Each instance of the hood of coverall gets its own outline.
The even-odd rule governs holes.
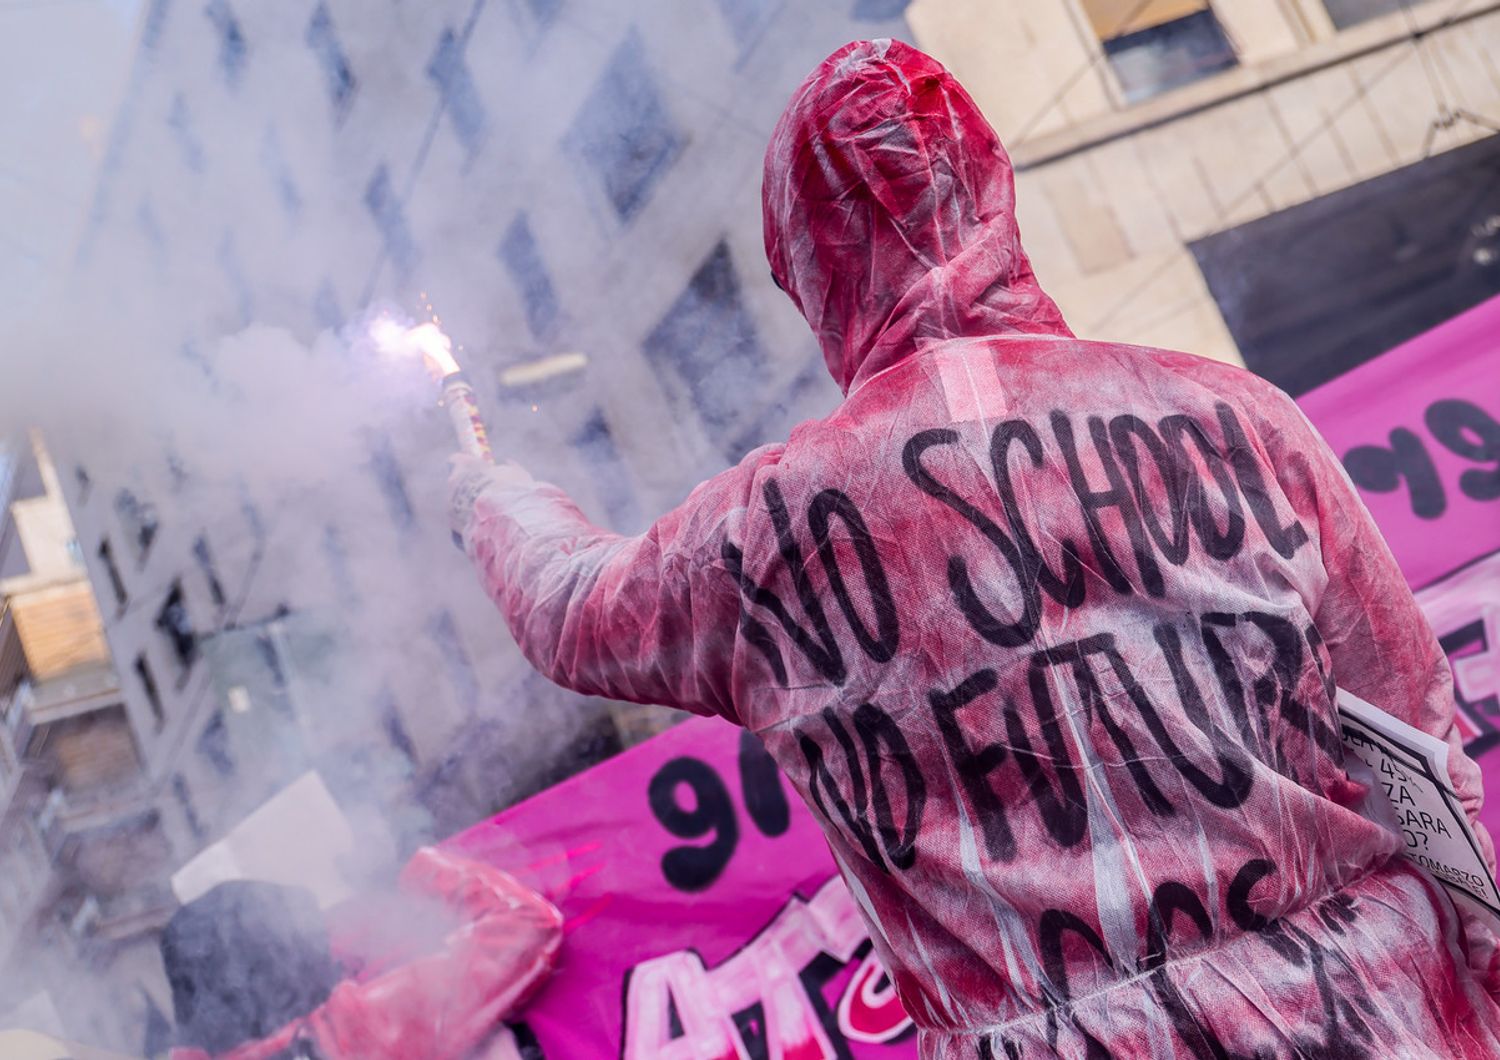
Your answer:
[[[936,340],[1016,333],[1071,335],[1057,307],[1039,286],[1021,244],[1015,213],[1014,169],[1004,147],[969,95],[937,60],[897,40],[853,42],[830,55],[802,84],[775,128],[766,154],[763,186],[764,240],[773,276],[798,306],[818,337],[831,374],[844,392]]]

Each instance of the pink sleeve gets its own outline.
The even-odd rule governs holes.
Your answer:
[[[639,536],[625,537],[593,527],[563,490],[516,471],[497,476],[477,497],[463,534],[466,549],[527,660],[556,683],[578,692],[634,702],[659,704],[736,720],[728,692],[739,613],[739,593],[718,552],[726,521],[745,511],[757,471],[779,461],[782,446],[766,446],[752,452],[739,464],[697,487],[684,502]]]
[[[494,1031],[500,1021],[516,1013],[551,973],[561,941],[562,917],[551,904],[501,870],[432,848],[423,848],[410,860],[399,881],[403,889],[440,898],[462,916],[465,923],[446,938],[442,950],[419,958],[366,982],[343,981],[309,1020],[307,1028],[325,1055],[390,1060],[458,1060]]]
[[[1493,871],[1495,860],[1491,838],[1477,817],[1484,798],[1479,767],[1464,752],[1455,723],[1455,706],[1450,665],[1384,539],[1336,455],[1288,396],[1267,386],[1273,402],[1271,461],[1286,492],[1304,519],[1316,525],[1326,580],[1320,599],[1310,602],[1317,630],[1327,647],[1337,685],[1449,745],[1449,777],[1472,825],[1485,858]]]

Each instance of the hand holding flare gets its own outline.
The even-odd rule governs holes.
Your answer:
[[[461,451],[493,463],[493,454],[479,410],[475,393],[454,357],[451,340],[434,321],[408,328],[383,315],[372,325],[370,334],[379,348],[387,352],[420,354],[429,373],[442,387],[442,404],[447,408]]]
[[[399,354],[420,353],[430,375],[442,388],[442,404],[446,408],[461,451],[451,458],[450,491],[450,520],[455,544],[463,548],[463,529],[467,524],[474,500],[478,494],[498,472],[474,390],[465,377],[453,354],[452,342],[435,321],[407,327],[383,315],[370,328],[371,338],[383,352]]]

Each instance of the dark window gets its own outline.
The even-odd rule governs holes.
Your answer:
[[[247,48],[245,39],[239,23],[226,0],[209,0],[205,8],[205,13],[217,30],[220,42],[218,62],[230,86],[237,86],[241,78],[245,62]]]
[[[181,358],[201,372],[204,378],[212,382],[216,382],[216,375],[211,364],[196,342],[189,340],[183,343],[178,352]]]
[[[875,21],[895,19],[903,15],[912,0],[856,0],[852,13],[854,18],[866,21]]]
[[[241,510],[251,534],[258,544],[264,542],[266,534],[265,524],[259,510],[246,489],[241,485]]]
[[[460,703],[469,712],[477,711],[479,704],[479,686],[469,658],[461,642],[455,622],[449,612],[441,611],[428,621],[428,634],[438,649],[448,670],[449,676]]]
[[[186,466],[177,452],[173,449],[169,448],[165,455],[165,461],[168,473],[171,480],[171,487],[173,492],[178,492],[187,483],[189,476]]]
[[[544,28],[550,25],[555,19],[562,7],[562,0],[522,0],[524,6],[535,24],[540,28]]]
[[[105,568],[117,606],[123,608],[128,600],[128,594],[110,542],[106,539],[101,542],[98,551],[98,555]]]
[[[381,232],[385,250],[402,282],[409,278],[417,260],[417,249],[407,224],[403,207],[396,194],[387,166],[382,164],[371,178],[364,196],[365,205]]]
[[[640,514],[627,473],[611,431],[601,411],[596,409],[581,429],[570,441],[587,466],[612,528],[620,532],[633,532],[640,520]]]
[[[300,217],[303,203],[300,192],[292,176],[278,137],[274,128],[268,128],[262,142],[261,161],[272,184],[281,207],[289,220],[295,221]]]
[[[736,463],[749,451],[768,442],[785,438],[794,426],[809,419],[822,417],[838,403],[839,395],[821,355],[814,355],[795,377],[780,397],[776,399],[732,441],[725,455]]]
[[[534,336],[541,340],[551,336],[558,317],[558,304],[555,291],[526,215],[521,214],[511,223],[502,240],[499,250],[499,256],[522,298],[528,325]]]
[[[227,600],[216,571],[209,545],[205,536],[200,535],[193,543],[193,554],[207,585],[210,597],[216,606],[222,607]]]
[[[253,320],[253,299],[250,287],[243,268],[232,233],[226,232],[221,239],[218,252],[218,262],[221,270],[232,291],[241,325],[248,327]]]
[[[718,6],[729,25],[736,40],[742,44],[747,43],[757,32],[780,4],[771,0],[718,0]]]
[[[322,68],[337,122],[342,120],[351,105],[357,81],[338,37],[326,4],[320,2],[313,11],[306,33],[306,42]]]
[[[336,527],[330,525],[325,527],[323,542],[323,549],[332,578],[341,600],[346,603],[354,603],[359,599],[343,537]]]
[[[222,712],[216,712],[204,729],[198,743],[198,751],[213,767],[222,778],[234,777],[236,765],[230,752],[229,732]]]
[[[152,259],[159,272],[164,270],[167,264],[166,251],[166,240],[155,212],[148,200],[142,199],[137,211],[137,226],[151,251]]]
[[[601,181],[605,193],[621,220],[631,219],[647,201],[656,182],[678,157],[687,140],[665,107],[654,78],[646,62],[644,41],[633,30],[616,50],[604,72],[586,100],[569,133],[568,142]]]
[[[400,715],[399,708],[391,692],[387,689],[382,696],[382,726],[385,734],[392,747],[400,753],[410,765],[415,766],[417,762],[417,755],[415,747]]]
[[[278,692],[286,691],[287,680],[276,638],[270,631],[262,631],[255,638],[255,645],[266,672],[270,675],[273,689]]]
[[[720,242],[693,276],[684,292],[646,339],[642,347],[658,372],[677,377],[687,387],[687,398],[715,438],[725,444],[736,423],[755,402],[755,397],[767,379],[765,356],[750,315],[742,301],[740,284],[726,243]]]
[[[207,832],[192,803],[186,782],[182,774],[175,774],[172,783],[173,792],[183,813],[186,822],[194,840],[201,843],[207,837]]]
[[[135,544],[138,560],[144,563],[159,528],[155,505],[140,500],[130,489],[121,489],[115,499],[115,509],[121,523]]]
[[[1336,28],[1343,29],[1373,18],[1393,13],[1417,2],[1417,0],[1324,0],[1325,6]]]
[[[204,154],[201,143],[196,133],[191,115],[184,95],[180,91],[174,97],[167,121],[176,142],[184,164],[192,172],[202,172],[204,165]]]
[[[331,280],[325,278],[319,286],[314,299],[313,310],[316,321],[321,327],[336,332],[342,328],[345,321],[336,291]]]
[[[180,581],[175,581],[157,614],[155,621],[157,629],[167,637],[179,666],[185,672],[190,669],[197,655],[198,639],[189,617]]]
[[[1305,393],[1500,293],[1500,137],[1489,137],[1198,241],[1190,246],[1247,367],[1294,395]]]
[[[164,723],[164,713],[159,691],[147,657],[143,654],[138,654],[134,662],[134,668],[147,700],[157,731],[161,729]]]
[[[427,68],[427,75],[437,87],[443,103],[443,107],[452,122],[455,132],[468,154],[472,157],[482,146],[487,119],[485,111],[464,56],[463,44],[451,29],[446,29],[441,37],[436,51]]]
[[[142,21],[141,36],[141,48],[148,52],[154,50],[160,41],[161,35],[172,0],[152,0]]]
[[[1127,101],[1134,103],[1235,66],[1238,58],[1207,0],[1084,0],[1084,7],[1117,76]]]
[[[406,487],[402,471],[389,439],[379,437],[371,446],[370,467],[385,498],[392,521],[402,531],[408,530],[415,525],[416,517],[415,510]]]

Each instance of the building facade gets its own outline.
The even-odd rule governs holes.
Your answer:
[[[1348,359],[1307,372],[1262,351],[1245,316],[1305,307],[1273,340],[1301,361],[1319,360],[1327,345],[1297,348],[1307,332],[1321,326],[1350,327],[1392,298],[1435,298],[1422,273],[1476,266],[1473,292],[1434,315],[1418,311],[1371,337],[1360,354],[1367,359],[1500,289],[1490,262],[1494,204],[1481,195],[1494,164],[1487,141],[1500,127],[1500,4],[1473,0],[1070,0],[1045,4],[917,0],[907,13],[915,40],[954,69],[993,122],[1017,161],[1021,230],[1039,276],[1079,335],[1179,349],[1247,365],[1296,392],[1351,366]],[[1444,156],[1473,147],[1475,178],[1449,194],[1467,209],[1431,253],[1416,250],[1436,216],[1417,190],[1441,186],[1459,160]],[[1246,270],[1280,269],[1309,255],[1315,241],[1344,247],[1350,257],[1299,287],[1260,301]],[[1333,219],[1372,182],[1399,172],[1385,210],[1343,229]],[[1285,219],[1272,242],[1225,239],[1269,217]],[[1340,274],[1375,270],[1369,284],[1339,288]],[[1387,240],[1371,240],[1370,228],[1400,231]],[[1230,257],[1206,262],[1205,248]]]
[[[128,979],[150,968],[151,937],[175,905],[165,881],[182,840],[180,822],[162,814],[151,797],[141,755],[142,737],[127,710],[55,468],[38,435],[6,446],[0,495],[4,514],[0,535],[0,847],[0,1012],[16,1009],[39,1030],[63,1031],[62,1012],[70,1003],[78,1005],[74,1027],[90,1038],[114,1037],[135,1020],[115,1018],[116,996],[98,977],[77,975],[80,969],[107,969]],[[67,996],[48,989],[71,982]]]
[[[58,431],[60,477],[118,670],[148,801],[172,832],[167,859],[179,865],[293,778],[316,768],[372,849],[370,874],[388,873],[414,845],[444,836],[654,730],[660,717],[560,692],[529,670],[451,542],[442,499],[449,431],[429,395],[365,417],[348,408],[339,386],[366,371],[354,322],[375,302],[413,319],[439,314],[480,394],[498,448],[569,488],[602,526],[638,531],[701,479],[837,400],[814,341],[763,265],[759,196],[761,160],[773,124],[800,79],[830,50],[855,37],[905,35],[900,0],[845,0],[808,6],[772,0],[695,0],[623,5],[596,0],[451,0],[419,5],[310,0],[279,4],[154,0],[144,5],[137,52],[78,249],[72,301],[97,334],[80,378],[110,362],[140,365],[141,391],[123,386],[95,433],[75,422]],[[265,452],[284,439],[237,427],[231,360],[276,355],[308,380],[277,391],[262,409],[294,435],[297,417],[327,411],[352,442],[337,453]],[[169,1003],[159,971],[132,984],[136,1024]],[[178,428],[210,406],[223,438]]]

